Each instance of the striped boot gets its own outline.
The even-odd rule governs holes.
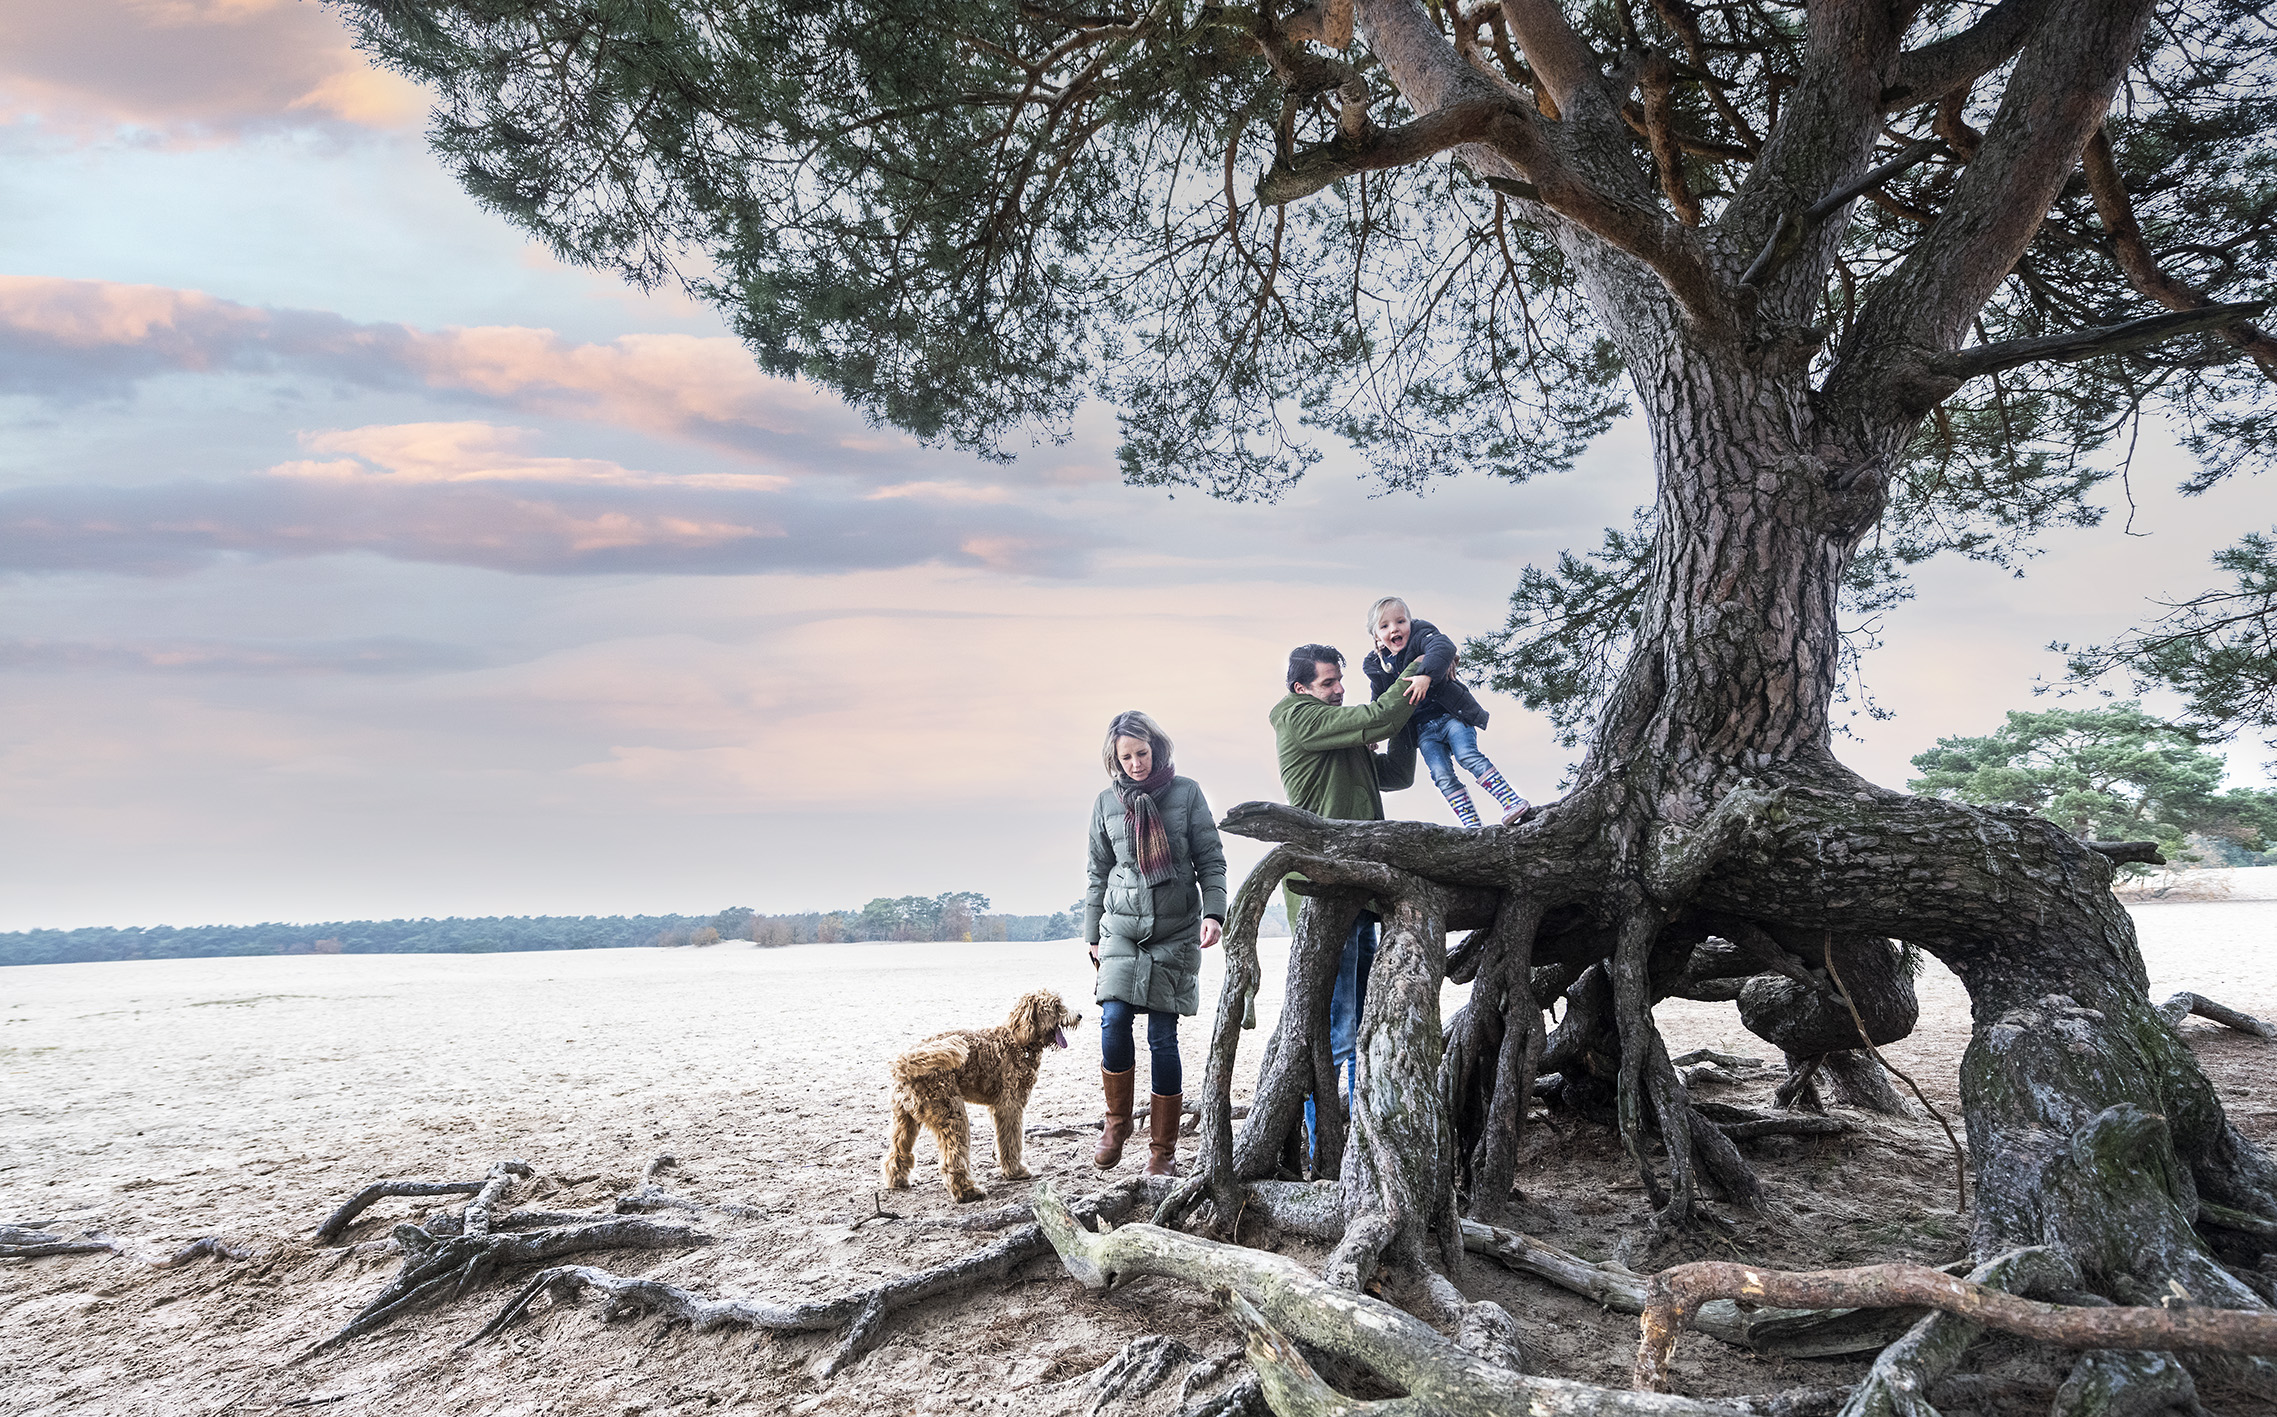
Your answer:
[[[1484,773],[1477,775],[1480,785],[1500,803],[1504,810],[1504,824],[1515,821],[1531,804],[1516,792],[1491,765]]]
[[[1478,829],[1483,824],[1467,791],[1458,784],[1444,789],[1445,795],[1460,823],[1467,828]]]

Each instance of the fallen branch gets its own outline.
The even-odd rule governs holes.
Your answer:
[[[1952,1313],[1934,1312],[1920,1319],[1901,1339],[1882,1350],[1837,1417],[1921,1417],[1932,1389],[1947,1375],[1983,1330],[1981,1323]],[[2001,1255],[1971,1271],[1968,1282],[2012,1293],[2071,1288],[2077,1281],[2077,1267],[2052,1248],[2036,1247]]]
[[[2178,1028],[2185,1017],[2194,1014],[2219,1024],[2268,1040],[2277,1040],[2277,1027],[2194,993],[2184,991],[2172,995],[2158,1010],[2170,1024]]]
[[[312,1239],[319,1244],[327,1244],[337,1239],[371,1205],[384,1198],[450,1195],[469,1195],[479,1192],[485,1183],[481,1180],[429,1182],[402,1180],[379,1180],[365,1187],[337,1209],[318,1226]]]
[[[659,1313],[688,1322],[699,1332],[730,1325],[784,1333],[808,1332],[846,1327],[843,1336],[817,1368],[822,1377],[834,1376],[877,1343],[887,1317],[919,1302],[1004,1276],[1020,1264],[1049,1250],[1048,1242],[1037,1224],[1028,1224],[972,1255],[830,1299],[788,1304],[744,1298],[714,1299],[656,1280],[580,1265],[551,1266],[537,1274],[462,1348],[495,1336],[517,1321],[542,1293],[565,1301],[590,1288],[604,1296],[603,1319],[626,1310]],[[1114,1220],[1148,1199],[1157,1179],[1140,1175],[1080,1203],[1087,1213]]]
[[[1850,1309],[1746,1307],[1729,1300],[1715,1299],[1702,1304],[1690,1322],[1694,1331],[1755,1352],[1782,1357],[1823,1357],[1881,1350],[1905,1331],[1911,1316]],[[1463,1236],[1466,1250],[1493,1258],[1514,1271],[1536,1277],[1618,1313],[1643,1314],[1649,1298],[1649,1279],[1616,1264],[1596,1264],[1520,1232],[1464,1221]]]
[[[1840,1270],[1781,1272],[1719,1260],[1678,1265],[1652,1276],[1634,1368],[1634,1383],[1639,1391],[1667,1391],[1669,1361],[1691,1311],[1716,1298],[1785,1306],[1869,1308],[1930,1308],[2029,1339],[2077,1349],[2163,1350],[2177,1348],[2252,1355],[2277,1353],[2277,1312],[2205,1307],[2169,1308],[2067,1306],[2023,1299],[1987,1285],[1916,1265],[1886,1264]]]

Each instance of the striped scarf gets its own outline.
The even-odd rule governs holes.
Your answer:
[[[1171,784],[1175,770],[1169,761],[1159,762],[1147,779],[1135,782],[1119,771],[1114,774],[1114,787],[1124,807],[1127,835],[1132,844],[1135,866],[1144,882],[1151,887],[1170,880],[1174,866],[1169,836],[1155,798]]]

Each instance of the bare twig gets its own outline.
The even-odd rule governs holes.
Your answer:
[[[1945,1132],[1954,1157],[1956,1172],[1957,1212],[1966,1214],[1967,1207],[1966,1156],[1951,1123],[1909,1075],[1889,1061],[1874,1043],[1835,965],[1832,933],[1828,932],[1826,941],[1825,958],[1829,975],[1850,1013],[1864,1047],[1883,1067],[1903,1081]]]

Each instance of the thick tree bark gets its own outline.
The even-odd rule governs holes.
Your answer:
[[[1547,229],[1573,263],[1600,324],[1620,346],[1653,438],[1657,523],[1639,624],[1570,793],[1523,825],[1467,833],[1407,822],[1333,823],[1257,803],[1234,809],[1225,829],[1285,844],[1273,869],[1372,893],[1392,908],[1361,1035],[1361,1086],[1340,1178],[1331,1279],[1352,1288],[1380,1274],[1430,1318],[1458,1261],[1457,1178],[1475,1215],[1492,1216],[1515,1180],[1516,1134],[1537,1067],[1551,1099],[1614,1121],[1666,1228],[1697,1224],[1714,1196],[1749,1203],[1755,1179],[1721,1127],[1693,1103],[1652,1022],[1652,1004],[1677,992],[1725,998],[1794,1065],[1793,1096],[1902,1107],[1864,1048],[1905,1037],[1918,1014],[1904,950],[1929,951],[1969,989],[1975,1026],[1961,1074],[1979,1258],[2040,1247],[2077,1272],[2081,1293],[2138,1305],[2183,1291],[2194,1303],[2257,1309],[2260,1295],[2207,1248],[2201,1225],[2247,1256],[2277,1239],[2277,1165],[2232,1128],[2170,1019],[2151,1004],[2129,917],[2109,891],[2113,862],[2044,821],[1887,792],[1845,770],[1831,749],[1841,653],[1838,595],[1859,546],[1883,513],[1889,470],[1928,409],[1965,377],[1952,353],[1987,294],[2012,266],[2101,118],[2150,10],[2142,0],[2070,12],[2017,0],[1953,44],[1902,56],[1893,11],[1858,0],[1813,4],[1802,74],[1746,185],[1713,228],[1627,220],[1654,202],[1608,79],[1552,5],[1501,7],[1555,120],[1523,122],[1524,144],[1482,127],[1457,153]],[[1830,372],[1814,366],[1827,332],[1809,328],[1841,223],[1793,226],[1800,213],[1842,208],[1868,168],[1892,81],[1943,88],[2013,59],[2006,97],[1934,229],[1863,311]],[[1238,1148],[1220,1084],[1204,1102],[1205,1165],[1182,1204],[1209,1196],[1221,1228],[1286,1155],[1294,1103],[1316,1081],[1320,954],[1336,925],[1315,900],[1292,957],[1290,1006]],[[1481,108],[1501,91],[1454,51],[1417,0],[1357,0],[1358,25],[1418,119]],[[1456,918],[1492,929],[1462,952],[1472,1003],[1442,1035],[1435,1000]],[[1537,978],[1565,993],[1564,1019],[1540,1035]],[[2080,1391],[2103,1391],[2131,1369],[2084,1363]],[[1211,1069],[1238,1043],[1222,1005]],[[2259,1382],[2251,1365],[2192,1357],[2186,1362]],[[1740,277],[1768,246],[1784,253],[1743,288]],[[1595,185],[1587,214],[1558,182]]]

